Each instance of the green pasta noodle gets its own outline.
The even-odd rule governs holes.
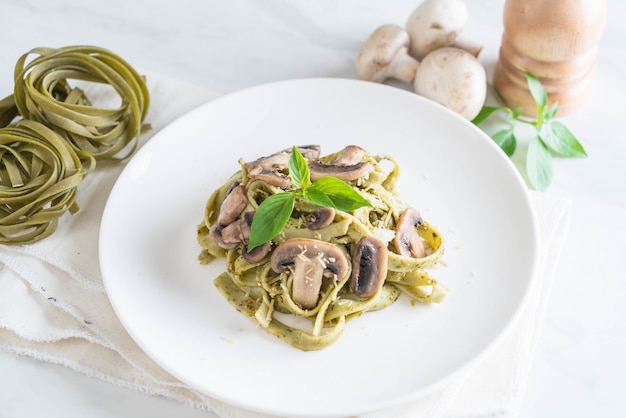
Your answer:
[[[77,188],[85,176],[95,168],[95,159],[88,153],[75,150],[58,134],[40,123],[28,120],[24,120],[0,129],[0,243],[13,245],[33,243],[50,235],[56,230],[59,218],[68,211],[74,214],[78,209],[75,199]]]
[[[124,160],[137,149],[139,134],[149,126],[143,124],[148,110],[150,99],[145,80],[124,60],[112,52],[94,46],[68,46],[56,49],[42,47],[33,49],[19,57],[14,70],[14,92],[0,102],[0,244],[10,245],[29,244],[46,238],[56,230],[59,218],[66,212],[75,213],[78,209],[75,199],[77,187],[84,177],[94,169],[96,160]],[[81,88],[69,86],[78,81],[110,86],[120,98],[120,105],[116,108],[97,107],[93,105]]]
[[[38,121],[51,128],[72,144],[75,149],[91,153],[97,160],[126,158],[134,152],[149,106],[149,93],[144,79],[124,60],[108,50],[92,46],[68,46],[56,49],[40,47],[23,54],[17,61],[14,72],[14,94],[0,102],[0,126],[5,126],[18,114],[25,119]],[[121,102],[118,108],[94,107],[80,88],[70,86],[68,79],[110,85],[120,97]],[[31,55],[37,56],[28,62]]]
[[[437,265],[444,251],[444,239],[435,227],[424,220],[419,213],[398,197],[395,187],[400,168],[392,156],[372,155],[360,147],[350,146],[338,152],[320,158],[318,146],[308,146],[316,150],[307,157],[309,166],[322,166],[345,181],[371,204],[348,212],[333,210],[329,221],[315,228],[311,220],[320,207],[300,197],[296,199],[293,211],[283,230],[269,242],[249,252],[247,247],[250,222],[259,206],[271,195],[294,189],[287,181],[289,149],[251,162],[239,161],[241,169],[236,172],[208,198],[204,210],[204,216],[197,229],[197,239],[202,249],[198,258],[203,264],[219,258],[226,258],[226,270],[213,280],[217,289],[235,308],[272,334],[296,348],[306,351],[323,349],[337,341],[342,334],[347,322],[365,313],[383,309],[391,305],[403,294],[420,303],[440,303],[445,295],[445,290],[427,270]],[[364,174],[343,178],[345,172],[358,172],[366,164],[370,169]],[[344,258],[348,261],[344,265],[336,261]],[[304,321],[292,324],[294,317]],[[251,256],[260,247],[260,255]]]

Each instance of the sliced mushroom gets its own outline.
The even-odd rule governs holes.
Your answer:
[[[317,209],[313,212],[305,217],[306,227],[311,230],[318,230],[326,227],[331,224],[334,219],[336,211],[332,208],[328,207],[323,207]]]
[[[272,254],[270,261],[272,269],[278,273],[290,271],[293,275],[292,294],[292,299],[304,309],[314,308],[318,302],[323,276],[330,277],[338,280],[346,276],[349,270],[349,265],[345,253],[338,247],[328,242],[307,238],[292,238],[279,245]]]
[[[242,248],[241,252],[242,256],[248,263],[253,264],[260,262],[269,252],[273,243],[269,241],[259,246],[248,252],[247,246],[250,235],[250,229],[255,211],[245,212],[242,218],[236,220],[230,224],[225,226],[215,225],[210,231],[210,235],[220,247],[228,250],[233,249],[241,244]]]
[[[248,203],[245,187],[237,182],[235,182],[230,188],[220,207],[220,211],[217,220],[217,224],[223,226],[229,225],[237,219],[245,208]]]
[[[221,231],[221,235],[222,241],[227,245],[234,244],[235,248],[239,244],[245,243],[248,241],[250,234],[250,224],[243,218],[241,218],[224,227]]]
[[[321,147],[318,145],[308,145],[306,146],[296,147],[297,149],[302,155],[305,159],[309,160],[313,160],[319,158],[321,151]],[[291,153],[291,149],[287,150],[288,151],[290,155]]]
[[[264,181],[271,185],[284,188],[291,184],[289,177],[282,173],[288,166],[291,153],[291,149],[286,149],[265,157],[262,157],[254,161],[246,163],[246,168],[248,177],[255,179]],[[313,160],[320,157],[320,145],[307,145],[309,146],[297,147],[298,150],[306,160]]]
[[[270,250],[272,245],[272,241],[267,242],[254,248],[252,251],[248,251],[248,246],[250,226],[251,226],[255,212],[254,211],[244,213],[244,219],[246,223],[247,227],[247,235],[244,244],[242,248],[242,256],[247,262],[251,264],[255,264],[259,262],[268,254]]]
[[[399,219],[396,228],[396,235],[394,239],[394,245],[397,253],[403,256],[417,258],[421,258],[426,255],[424,245],[421,238],[416,228],[422,224],[422,218],[419,212],[414,208],[411,207],[404,210]]]
[[[334,165],[352,165],[356,164],[361,161],[365,154],[365,150],[359,146],[353,145],[347,145],[342,152],[333,162]]]
[[[388,251],[386,243],[379,239],[373,236],[368,236],[360,239],[355,248],[352,257],[352,270],[350,282],[351,289],[355,296],[361,299],[366,299],[372,297],[381,289],[387,275],[387,269]]]
[[[215,224],[210,228],[209,235],[215,242],[220,247],[227,250],[235,248],[240,242],[234,236],[238,233],[237,228],[240,226],[236,225],[230,228],[230,225],[236,222],[248,203],[246,195],[245,187],[238,182],[234,182],[230,187],[220,207],[220,210]],[[224,230],[226,230],[226,240],[224,240]]]
[[[329,163],[322,162],[321,160],[316,160],[309,163],[310,177],[313,181],[325,176],[332,176],[344,181],[349,181],[367,177],[374,169],[373,163],[360,161],[365,152],[362,148],[352,145],[348,145],[343,151],[333,162]]]
[[[247,244],[243,246],[242,251],[242,256],[248,263],[253,264],[259,263],[269,252],[272,245],[272,240],[265,243],[256,247],[252,251],[248,251]]]
[[[209,231],[209,235],[218,246],[224,249],[228,250],[236,248],[239,243],[237,242],[233,242],[227,243],[223,240],[222,235],[223,230],[226,226],[216,224],[211,227]]]
[[[374,170],[374,166],[368,162],[362,162],[352,165],[337,165],[325,163],[317,160],[309,164],[311,180],[314,181],[322,177],[329,176],[335,177],[344,181],[352,181],[361,178],[365,178]]]

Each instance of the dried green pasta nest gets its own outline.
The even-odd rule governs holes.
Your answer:
[[[137,149],[140,133],[150,126],[143,124],[151,101],[145,78],[119,56],[105,49],[92,46],[69,46],[60,48],[35,48],[19,57],[14,70],[14,92],[0,101],[0,244],[13,245],[33,243],[49,236],[57,229],[59,218],[66,212],[75,213],[78,209],[75,198],[79,184],[95,168],[96,160],[125,160]],[[99,106],[93,104],[80,86],[104,86],[107,96],[112,90],[119,100]]]
[[[87,174],[91,172],[95,166],[95,158],[85,151],[77,151],[56,132],[36,121],[24,120],[0,129],[0,243],[16,245],[33,243],[50,235],[56,230],[59,218],[69,210],[72,214],[79,209],[75,201],[77,188]]]
[[[7,126],[14,117],[19,115],[24,119],[38,121],[49,127],[68,141],[76,150],[90,152],[97,160],[126,158],[134,153],[149,106],[149,92],[144,78],[136,72],[134,68],[121,58],[108,50],[92,46],[69,46],[58,48],[36,48],[24,54],[18,59],[14,72],[14,94],[0,102],[0,126]],[[80,88],[70,86],[69,80],[73,80],[110,85],[121,99],[119,107],[111,108],[93,106]],[[28,60],[33,55],[37,55],[34,59]]]

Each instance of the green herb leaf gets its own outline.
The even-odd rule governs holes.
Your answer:
[[[548,147],[560,156],[571,157],[586,157],[587,155],[584,148],[566,126],[557,121],[551,121],[543,124],[541,136]]]
[[[472,124],[478,125],[488,118],[490,116],[497,111],[503,109],[499,107],[486,106],[486,105],[482,107],[482,108],[478,115],[472,120]]]
[[[529,73],[525,72],[525,76],[527,80],[527,84],[531,94],[533,98],[537,105],[538,115],[542,115],[544,110],[547,105],[547,94],[544,88],[538,79]]]
[[[505,153],[509,158],[513,155],[516,149],[517,142],[516,138],[514,134],[514,129],[512,128],[504,129],[495,133],[492,138]]]
[[[258,208],[255,214],[251,225],[250,236],[248,246],[249,251],[277,236],[284,228],[290,217],[294,207],[296,195],[294,192],[285,192],[272,195],[265,199]]]
[[[518,122],[534,126],[537,136],[530,141],[526,157],[527,176],[531,186],[537,190],[544,191],[550,184],[553,174],[551,151],[560,156],[571,157],[587,157],[586,151],[573,134],[562,123],[552,120],[556,116],[558,109],[558,102],[548,108],[548,95],[538,78],[525,71],[528,87],[537,107],[537,113],[536,118],[521,115],[521,108],[511,109],[505,105],[496,92],[496,96],[503,107],[485,106],[472,122],[477,125],[482,122],[493,113],[499,110],[506,112],[505,117],[510,127],[499,131],[492,135],[493,139],[508,156],[512,157],[516,149],[517,140],[514,134],[515,128]]]
[[[310,177],[310,171],[306,160],[294,145],[289,161],[289,176],[295,189],[281,193],[271,195],[260,204],[254,216],[251,227],[248,250],[251,250],[275,237],[282,231],[289,220],[294,208],[296,198],[302,197],[307,200],[322,207],[330,207],[343,211],[351,211],[364,206],[371,206],[370,202],[345,182],[333,177],[322,177],[311,184]]]
[[[289,175],[294,186],[299,189],[307,189],[310,185],[310,172],[308,168],[308,164],[306,160],[294,145],[292,149],[292,154],[289,160]]]
[[[540,137],[535,137],[529,144],[526,163],[527,174],[529,181],[536,191],[545,191],[550,184],[553,176],[552,160],[552,156],[545,144]]]
[[[312,202],[324,206],[329,206],[342,211],[351,211],[364,206],[371,206],[371,203],[345,182],[334,177],[322,177],[314,182],[308,189],[303,190],[303,196]],[[324,195],[327,197],[320,200],[320,195]],[[326,204],[330,201],[331,205]]]
[[[546,111],[543,119],[545,120],[543,121],[547,121],[553,118],[558,110],[558,102],[556,102],[551,108]]]
[[[334,207],[334,204],[330,197],[324,193],[324,192],[313,187],[311,187],[304,191],[303,192],[303,197],[310,202],[322,207]]]

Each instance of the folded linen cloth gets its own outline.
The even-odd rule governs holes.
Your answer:
[[[9,352],[63,365],[90,376],[150,395],[165,397],[222,417],[257,417],[261,415],[227,405],[198,392],[171,376],[148,357],[129,336],[116,316],[108,300],[100,275],[97,248],[100,221],[108,195],[122,168],[123,164],[101,164],[85,180],[78,190],[77,201],[81,209],[77,214],[62,217],[57,231],[49,238],[28,246],[0,247],[0,348]],[[448,386],[415,401],[389,410],[369,413],[363,417],[515,417],[524,395],[525,384],[540,330],[561,247],[567,231],[569,216],[569,201],[532,191],[531,199],[537,213],[541,233],[542,253],[537,279],[533,281],[530,298],[516,324],[495,349],[479,363],[463,373]],[[153,130],[141,138],[142,144],[162,128],[184,113],[214,98],[216,94],[182,82],[155,74],[148,74],[147,78],[152,100],[148,118]],[[105,103],[109,92],[96,86],[87,91],[89,98],[99,94],[99,102]]]

